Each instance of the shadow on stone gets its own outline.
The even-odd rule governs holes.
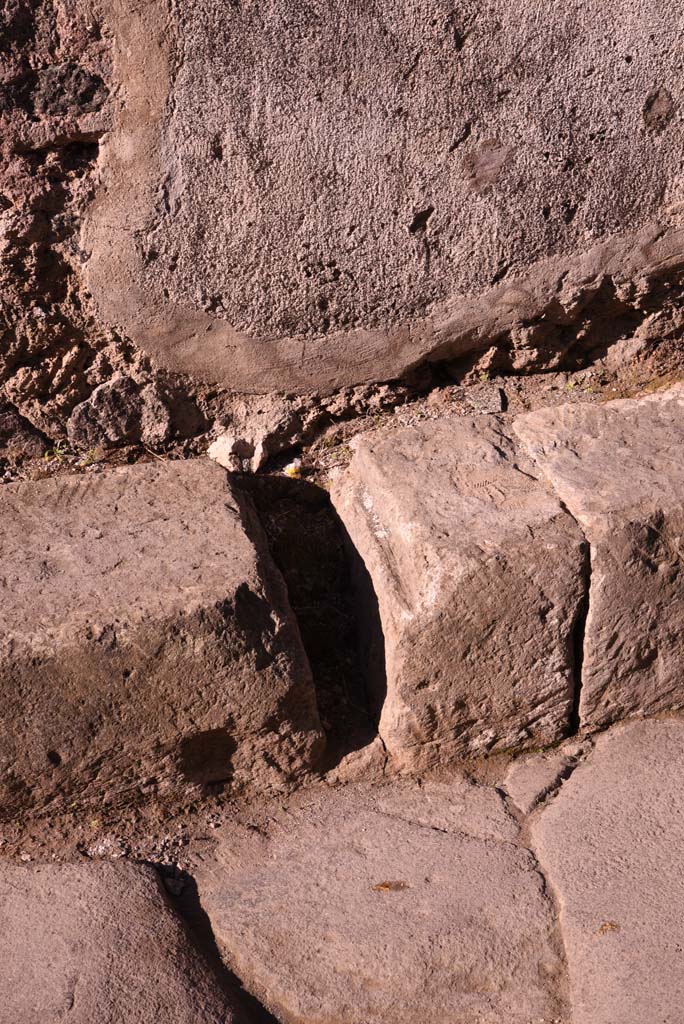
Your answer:
[[[278,476],[244,476],[241,481],[254,502],[274,561],[283,575],[313,675],[319,711],[327,737],[327,752],[323,769],[333,767],[345,755],[370,743],[377,733],[377,721],[384,696],[384,647],[373,586],[331,503],[327,491],[311,482]]]
[[[350,582],[350,595],[355,607],[357,660],[360,670],[365,681],[368,708],[377,728],[387,693],[387,681],[385,645],[378,600],[370,574],[364,562],[341,521],[337,519],[345,550]]]
[[[236,749],[236,743],[227,729],[218,728],[198,732],[184,738],[181,743],[179,765],[182,774],[188,781],[202,784],[224,782],[230,780],[232,773],[232,756]]]
[[[244,1020],[246,1024],[277,1024],[277,1020],[261,1005],[257,999],[244,989],[240,980],[225,964],[219,952],[209,917],[202,907],[196,882],[190,874],[158,864],[152,864],[154,868],[160,873],[173,908],[183,920],[190,939],[221,987],[241,1013],[240,1020]]]

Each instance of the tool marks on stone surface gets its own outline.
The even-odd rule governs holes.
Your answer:
[[[555,742],[567,733],[575,687],[573,637],[583,598],[586,544],[580,530],[545,484],[536,479],[534,468],[499,416],[449,418],[359,437],[350,466],[335,477],[332,499],[369,574],[377,596],[385,649],[386,696],[380,718],[380,734],[398,765],[417,767],[485,753]]]
[[[350,466],[334,475],[332,497],[377,599],[385,661],[382,692],[379,733],[397,765],[425,766],[478,754],[543,746],[629,716],[675,710],[681,706],[679,679],[682,604],[680,535],[684,526],[684,479],[678,452],[684,441],[682,385],[638,399],[595,405],[563,405],[517,416],[447,417],[400,429],[389,428],[357,437]]]
[[[582,691],[577,712],[582,728],[593,729],[628,716],[674,710],[682,706],[679,682],[681,676],[682,562],[680,539],[684,525],[684,471],[680,453],[684,438],[684,387],[678,386],[635,400],[620,400],[589,408],[565,406],[518,416],[512,424],[541,475],[548,481],[584,531],[591,548],[591,572],[582,661]]]

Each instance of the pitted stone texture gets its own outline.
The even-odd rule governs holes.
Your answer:
[[[679,386],[636,400],[623,400],[600,405],[561,406],[527,414],[515,419],[515,430],[538,467],[579,522],[591,546],[591,583],[584,644],[580,720],[589,729],[635,714],[648,714],[684,707],[681,678],[684,661],[684,565],[681,543],[684,527],[684,386]]]
[[[118,0],[106,5],[105,24],[114,41],[115,127],[100,146],[101,186],[84,231],[88,283],[103,317],[175,370],[196,373],[241,391],[310,390],[390,378],[433,352],[452,358],[506,340],[516,368],[552,361],[569,324],[582,328],[582,310],[598,297],[602,319],[639,318],[638,301],[629,305],[643,278],[684,265],[684,243],[676,221],[681,200],[681,75],[677,60],[679,11],[675,0],[603,0],[466,1],[455,8],[451,0],[389,0],[333,6],[318,2],[304,6],[280,0],[236,4],[207,0],[175,5],[171,19],[163,0],[142,4]]]
[[[265,825],[241,830],[234,826],[220,834],[217,860],[204,860],[197,869],[198,890],[222,953],[248,989],[285,1024],[334,1021],[338,1024],[414,1024],[425,1021],[500,1024],[565,1021],[564,972],[557,946],[554,915],[532,855],[515,844],[516,830],[497,794],[458,779],[453,788],[407,783],[386,787],[352,786],[300,798],[287,809],[274,808]]]
[[[229,999],[195,951],[162,892],[158,878],[151,868],[117,863],[18,865],[0,865],[0,989],[2,993],[1,1024],[56,1024],[67,1019],[72,1024],[146,1024],[160,1020],[168,1024],[235,1024],[246,1019],[235,1011]]]
[[[542,745],[558,740],[569,726],[574,682],[573,632],[584,588],[585,545],[579,529],[547,487],[535,479],[533,467],[506,432],[502,419],[489,416],[471,419],[448,418],[359,438],[350,467],[338,476],[332,488],[332,500],[368,573],[377,602],[384,643],[385,679],[378,674],[375,684],[381,735],[394,759],[402,765],[426,765],[469,754]],[[369,660],[382,660],[377,639]]]
[[[559,898],[562,930],[569,966],[574,1024],[679,1024],[684,1003],[684,972],[682,968],[684,941],[684,869],[681,853],[684,843],[684,723],[680,720],[660,720],[620,726],[597,739],[595,752],[573,774],[532,825],[539,863]]]
[[[309,767],[322,742],[312,683],[282,580],[272,564],[249,503],[235,491],[224,472],[207,460],[132,466],[97,475],[4,486],[0,492],[0,692],[2,813],[12,815],[59,796],[67,802],[136,800],[141,791],[171,795],[212,781],[259,787],[278,786]]]

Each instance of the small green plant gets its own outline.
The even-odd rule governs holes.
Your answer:
[[[91,465],[101,462],[105,456],[104,450],[99,447],[98,447],[87,450],[80,458],[78,464],[80,467],[85,468]]]
[[[53,448],[47,450],[44,455],[45,461],[52,462],[57,462],[61,464],[67,462],[75,457],[75,454],[66,441],[58,441]]]

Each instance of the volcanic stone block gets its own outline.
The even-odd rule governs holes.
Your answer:
[[[246,1018],[238,1013],[212,973],[194,949],[184,929],[169,906],[153,868],[107,863],[16,865],[6,863],[0,866],[0,989],[2,996],[0,1019],[4,1024],[52,1024],[69,1019],[74,1024],[149,1024],[153,1019],[173,1024],[236,1024]]]
[[[684,844],[684,722],[674,719],[624,724],[597,738],[595,750],[562,786],[560,793],[533,822],[532,833],[539,864],[559,897],[561,926],[569,970],[574,1024],[638,1024],[680,1021],[684,1002],[684,973],[681,966],[684,943],[684,862],[680,854]]]
[[[495,792],[457,778],[443,784],[393,783],[390,787],[354,785],[296,799],[286,809],[270,807],[255,829],[230,826],[218,835],[217,859],[205,858],[195,870],[200,897],[222,953],[247,988],[285,1024],[334,1021],[338,1024],[411,1024],[428,1021],[499,1024],[528,1024],[532,1021],[566,1021],[563,965],[557,940],[553,908],[532,855],[518,844],[518,828]]]
[[[83,226],[84,273],[102,319],[168,366],[244,391],[310,391],[390,379],[430,355],[448,359],[492,349],[495,364],[517,370],[556,363],[587,321],[600,327],[582,346],[592,349],[642,322],[637,297],[646,277],[675,277],[684,264],[684,235],[679,222],[681,133],[678,0],[547,0],[541,3],[465,0],[376,0],[374,4],[303,5],[282,0],[227,4],[224,0],[195,0],[169,8],[165,0],[117,0],[103,6],[103,35],[112,40],[114,67],[107,110],[113,124],[101,141],[95,198]]]
[[[550,743],[560,738],[569,725],[574,691],[574,632],[584,591],[585,543],[576,524],[545,485],[535,479],[533,466],[506,432],[502,419],[489,416],[470,419],[449,418],[359,438],[351,464],[333,483],[333,502],[368,573],[368,621],[376,599],[384,645],[385,680],[378,669],[380,631],[368,643],[381,735],[393,756],[404,765],[424,765],[464,755]]]
[[[310,767],[322,744],[311,677],[281,578],[271,563],[251,506],[229,483],[227,475],[207,460],[126,467],[97,475],[4,486],[0,491],[0,781],[2,814],[10,815],[18,808],[40,807],[59,794],[67,801],[128,802],[144,791],[170,794],[213,782],[260,788],[278,786]]]
[[[581,723],[587,727],[599,727],[626,716],[684,707],[682,672],[684,664],[684,430],[684,387],[680,386],[636,400],[621,400],[601,405],[570,405],[528,413],[515,420],[515,430],[542,473],[580,524],[591,546],[591,584],[584,642],[581,697],[579,707]]]

